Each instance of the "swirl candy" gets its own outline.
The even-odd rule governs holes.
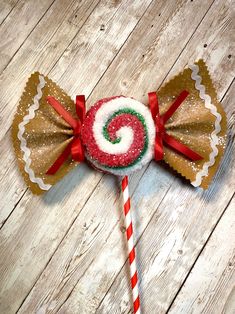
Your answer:
[[[201,60],[175,77],[157,92],[149,93],[149,108],[135,99],[122,96],[101,99],[85,112],[85,97],[81,95],[76,97],[75,105],[68,95],[47,77],[35,72],[29,79],[17,110],[12,127],[12,138],[20,170],[27,184],[34,193],[39,194],[48,190],[77,164],[86,160],[92,164],[94,168],[117,175],[123,176],[122,183],[129,261],[131,269],[131,281],[133,296],[133,305],[134,313],[140,313],[140,305],[132,223],[130,212],[130,200],[128,190],[128,180],[127,175],[134,171],[138,170],[152,160],[163,160],[179,173],[191,182],[195,187],[207,188],[217,169],[225,148],[226,140],[226,117],[222,107],[217,99],[216,94],[205,63]]]
[[[134,171],[139,169],[153,158],[155,135],[155,127],[153,119],[150,112],[146,106],[134,99],[126,97],[120,96],[100,100],[88,111],[82,129],[82,140],[85,147],[87,159],[97,168],[117,175],[126,175]]]

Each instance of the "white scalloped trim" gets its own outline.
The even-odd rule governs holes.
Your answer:
[[[24,169],[27,174],[28,172],[29,178],[32,182],[37,184],[42,190],[48,190],[52,187],[51,186],[50,184],[45,184],[41,178],[36,177],[34,172],[30,167],[31,163],[30,152],[29,148],[27,146],[27,142],[25,138],[23,137],[25,130],[25,125],[29,123],[29,121],[35,117],[35,111],[38,110],[39,106],[39,100],[41,99],[42,95],[42,89],[45,85],[45,80],[43,76],[39,75],[39,83],[37,87],[37,93],[34,98],[34,104],[30,106],[28,110],[28,115],[24,116],[23,120],[19,125],[19,130],[17,136],[20,141],[20,147],[23,152],[23,160],[25,161],[25,165]]]
[[[211,134],[210,144],[212,149],[212,151],[209,157],[209,161],[204,164],[202,169],[197,173],[195,181],[191,182],[192,185],[196,187],[200,186],[202,182],[203,177],[207,176],[209,167],[213,166],[215,162],[215,158],[218,154],[218,151],[217,146],[219,143],[219,139],[217,135],[218,135],[221,130],[221,128],[220,123],[222,118],[220,114],[218,112],[216,106],[211,103],[211,97],[205,93],[205,86],[201,84],[202,79],[200,75],[198,74],[199,72],[199,66],[195,64],[188,67],[192,70],[191,78],[195,81],[195,88],[199,91],[199,95],[201,99],[205,101],[205,107],[209,109],[211,112],[216,118],[214,126],[216,126]]]

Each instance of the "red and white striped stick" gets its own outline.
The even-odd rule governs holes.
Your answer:
[[[128,178],[126,175],[122,180],[122,190],[124,205],[124,209],[126,228],[126,232],[128,248],[129,260],[130,267],[131,281],[133,304],[134,313],[140,314],[140,301],[138,287],[138,278],[136,264],[135,251],[133,235],[133,230],[131,214],[130,209],[130,201],[128,185]]]

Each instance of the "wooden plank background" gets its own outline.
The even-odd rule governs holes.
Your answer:
[[[0,117],[1,121],[0,136],[1,157],[0,174],[0,313],[38,313],[82,314],[99,313],[131,313],[131,295],[119,183],[113,176],[100,174],[84,165],[79,166],[42,197],[33,196],[26,187],[18,171],[10,139],[10,127],[20,97],[27,79],[31,72],[38,70],[55,81],[73,97],[77,94],[86,94],[88,107],[99,98],[121,94],[132,96],[147,104],[147,92],[158,88],[188,64],[202,57],[207,63],[217,91],[228,117],[228,143],[225,156],[210,188],[206,191],[196,190],[161,163],[152,162],[130,178],[138,266],[140,273],[140,288],[143,313],[184,313],[206,313],[210,314],[235,313],[235,261],[234,250],[235,228],[235,203],[234,199],[235,183],[234,151],[235,47],[235,2],[231,0],[178,0],[174,1],[132,0],[0,0]]]

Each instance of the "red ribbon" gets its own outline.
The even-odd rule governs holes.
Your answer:
[[[200,155],[195,152],[185,145],[166,133],[165,124],[189,94],[187,91],[182,91],[181,93],[164,115],[160,116],[157,94],[155,92],[151,92],[148,94],[149,98],[149,104],[152,116],[155,122],[156,129],[155,152],[155,160],[162,160],[164,155],[163,144],[164,143],[193,161],[204,159]],[[80,162],[84,161],[85,157],[84,150],[80,136],[82,126],[85,116],[85,95],[78,95],[76,98],[76,112],[79,119],[75,119],[54,97],[50,96],[46,97],[48,102],[57,112],[73,129],[73,140],[67,145],[65,149],[45,174],[51,175],[55,174],[71,154],[73,160]]]
[[[148,93],[149,100],[149,104],[152,116],[155,122],[156,129],[155,152],[155,160],[158,161],[163,159],[164,154],[163,147],[163,142],[169,146],[179,153],[183,154],[185,156],[193,161],[204,159],[200,155],[195,152],[188,147],[177,140],[173,137],[167,134],[165,128],[165,124],[168,120],[174,113],[189,94],[186,90],[183,90],[178,97],[166,112],[166,113],[161,116],[160,117],[159,108],[157,94],[153,92]]]
[[[81,127],[85,117],[85,95],[77,95],[76,98],[76,112],[79,118],[80,119],[75,119],[54,97],[50,96],[47,97],[47,101],[57,112],[73,129],[73,138],[71,142],[70,142],[62,153],[48,170],[46,173],[48,175],[54,175],[68,158],[71,153],[72,159],[76,161],[81,162],[85,160],[84,149],[81,140],[80,135],[81,131]]]

